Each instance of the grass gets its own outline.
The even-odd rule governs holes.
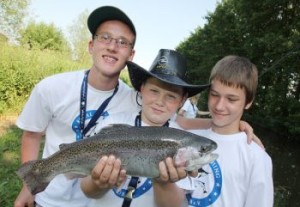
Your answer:
[[[66,71],[77,70],[90,67],[91,63],[91,59],[84,61],[73,61],[70,54],[65,52],[60,52],[48,50],[31,50],[18,46],[12,46],[0,41],[0,109],[0,113],[9,112],[7,113],[18,112],[23,106],[25,101],[27,100],[32,89],[40,80],[47,76]]]
[[[0,195],[0,207],[9,207],[13,206],[13,203],[21,188],[22,182],[16,175],[16,171],[20,165],[20,148],[21,144],[20,139],[21,135],[21,131],[15,127],[11,127],[13,128],[8,129],[7,133],[0,137]]]

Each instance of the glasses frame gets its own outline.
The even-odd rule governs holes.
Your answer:
[[[110,34],[104,33],[102,34],[95,34],[94,36],[94,40],[95,38],[98,42],[103,43],[107,45],[112,44],[110,43],[114,40],[116,45],[117,45],[118,48],[126,48],[130,47],[133,48],[133,43],[130,42],[130,41],[126,39],[121,37],[117,38],[113,38]],[[122,43],[123,42],[125,43]]]

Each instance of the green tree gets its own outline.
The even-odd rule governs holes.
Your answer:
[[[90,33],[86,25],[87,23],[87,19],[90,12],[86,9],[84,12],[79,15],[77,19],[73,21],[73,23],[69,28],[69,40],[71,45],[73,58],[81,62],[88,63],[90,62],[90,56],[88,50],[88,43],[91,38],[92,38]]]
[[[20,30],[30,2],[30,0],[1,0],[0,3],[0,23],[1,21],[0,28],[0,32],[12,40],[16,40],[18,36]]]
[[[30,49],[38,49],[42,50],[46,49],[58,51],[66,51],[68,47],[67,46],[67,42],[62,32],[56,27],[52,24],[48,25],[44,23],[40,23],[30,22],[27,27],[23,30],[21,31],[21,35],[20,42],[22,45],[27,47]]]

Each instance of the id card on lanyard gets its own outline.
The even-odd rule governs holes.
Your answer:
[[[99,107],[85,128],[85,124],[86,114],[87,101],[88,77],[90,70],[87,70],[85,73],[82,83],[81,87],[80,106],[80,136],[81,137],[77,138],[77,141],[81,140],[86,134],[96,123],[96,122],[103,112],[111,100],[117,92],[118,91],[119,83],[117,83],[117,84],[112,95],[105,100]]]

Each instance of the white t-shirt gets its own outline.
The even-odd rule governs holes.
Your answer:
[[[130,207],[139,207],[143,206],[152,207],[156,207],[154,200],[154,195],[152,186],[152,182],[150,178],[143,177],[139,177],[138,185],[135,191],[133,199],[131,203]],[[121,207],[123,202],[126,191],[131,178],[131,176],[127,176],[127,178],[120,189],[116,190],[116,189],[109,190],[105,195],[98,199],[92,199],[88,206],[93,207],[104,206]],[[107,118],[104,122],[100,122],[104,126],[98,125],[95,131],[100,131],[102,127],[106,126],[110,124],[118,124],[116,123],[122,124],[135,125],[135,119],[138,113],[124,113],[120,114],[116,114]],[[176,128],[180,128],[175,122],[169,121],[169,127]],[[146,126],[142,121],[141,125]]]
[[[38,132],[45,132],[45,144],[43,152],[43,158],[48,157],[59,149],[59,145],[63,143],[70,143],[76,141],[76,137],[81,136],[78,131],[79,125],[79,109],[81,86],[84,75],[84,71],[77,71],[58,74],[46,78],[36,85],[31,94],[30,97],[17,121],[17,126],[24,130]],[[77,180],[67,180],[64,175],[57,175],[50,183],[44,191],[36,195],[36,202],[42,206],[47,207],[60,207],[65,206],[80,207],[85,206],[88,200],[83,194],[80,188]],[[112,99],[100,117],[97,122],[101,122],[111,115],[125,111],[135,113],[141,109],[136,102],[136,92],[128,87],[125,83],[119,80],[119,88],[117,93]],[[100,91],[88,85],[86,115],[86,126],[97,109],[109,96],[111,96],[114,90],[108,91]],[[96,126],[88,132],[92,134]]]
[[[189,207],[209,206],[218,207],[251,207],[255,206],[264,207],[272,207],[274,194],[272,174],[272,161],[268,154],[260,147],[255,143],[247,144],[247,138],[245,133],[243,132],[231,135],[220,135],[215,133],[210,129],[206,130],[191,130],[193,133],[207,137],[215,141],[219,145],[215,151],[219,155],[218,159],[203,167],[196,178],[194,178],[194,187],[196,189],[187,194],[189,202]]]
[[[184,111],[184,117],[189,118],[195,118],[197,116],[198,110],[197,106],[191,103],[190,99],[187,99],[181,109],[182,110]]]

